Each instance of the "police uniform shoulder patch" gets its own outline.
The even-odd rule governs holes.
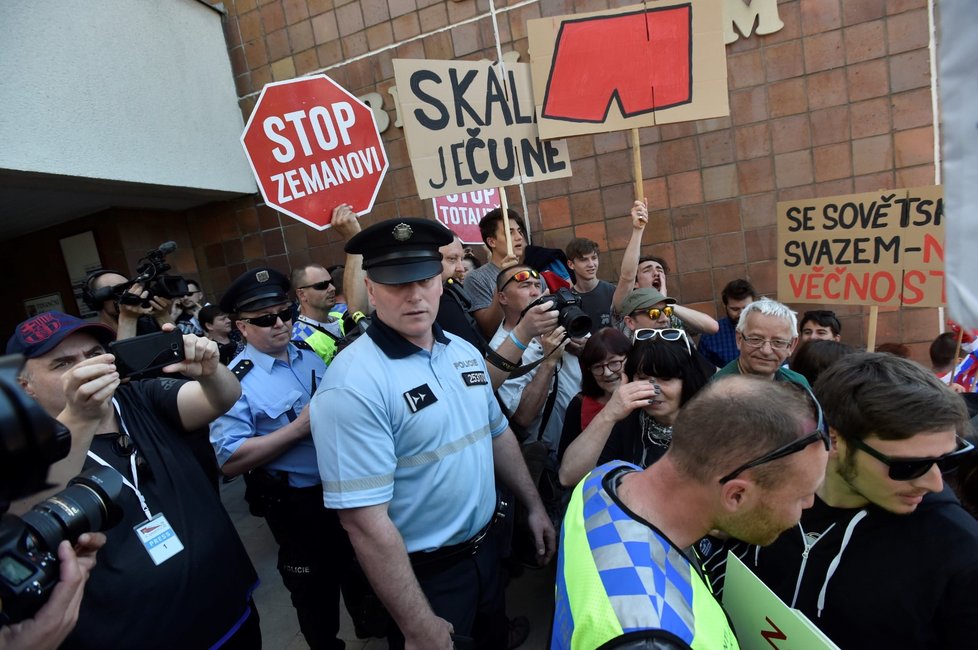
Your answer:
[[[427,407],[437,402],[437,397],[426,383],[402,393],[412,413],[416,413],[422,409]]]
[[[254,367],[254,362],[249,359],[241,359],[231,370],[232,372],[240,382]]]

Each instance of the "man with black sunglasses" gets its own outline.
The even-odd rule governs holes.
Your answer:
[[[334,511],[323,507],[321,482],[310,428],[309,403],[326,370],[326,364],[307,343],[292,341],[292,309],[288,300],[289,278],[274,269],[260,268],[248,270],[233,282],[219,303],[222,310],[233,315],[247,346],[229,365],[241,384],[241,396],[229,411],[211,424],[210,437],[223,472],[228,476],[245,475],[246,495],[252,514],[265,518],[279,546],[278,569],[298,615],[300,629],[311,648],[343,649],[344,643],[338,638],[340,586],[350,584],[358,594],[352,549]]]
[[[841,648],[973,648],[978,631],[978,524],[963,509],[941,477],[973,449],[963,438],[968,414],[964,402],[920,365],[888,354],[864,353],[843,357],[820,376],[814,390],[824,408],[832,442],[825,480],[811,509],[805,511],[797,527],[784,533],[772,546],[746,552],[743,559],[789,606],[800,609]]]

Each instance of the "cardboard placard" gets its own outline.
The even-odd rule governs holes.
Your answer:
[[[571,174],[570,158],[565,141],[541,141],[533,117],[533,101],[528,64],[506,63],[504,70],[489,62],[394,59],[393,63],[404,130],[419,197],[423,199],[487,188],[565,177]]]
[[[787,303],[823,303],[892,306],[935,307],[945,304],[943,191],[941,185],[778,203],[778,298]]]
[[[493,209],[500,207],[500,192],[495,188],[448,195],[432,199],[436,220],[459,236],[462,243],[467,245],[474,244],[479,245],[483,244],[479,224],[482,218]]]
[[[837,646],[802,613],[789,607],[759,579],[732,552],[728,552],[722,604],[733,622],[738,642],[742,650],[769,650],[773,648],[780,650],[839,650]]]
[[[725,12],[722,0],[665,0],[604,11],[531,20],[527,24],[535,106],[541,136],[545,139],[606,132],[729,115],[724,29]]]

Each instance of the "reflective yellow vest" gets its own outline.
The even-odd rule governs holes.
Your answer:
[[[680,641],[695,650],[735,650],[739,647],[726,615],[711,589],[686,555],[657,530],[627,514],[604,486],[604,477],[621,469],[641,471],[636,465],[614,461],[594,470],[575,488],[563,523],[557,571],[556,606],[551,650],[593,650],[614,639],[660,638]]]
[[[292,339],[303,341],[319,356],[320,356],[327,365],[331,362],[337,351],[337,338],[331,334],[320,329],[313,324],[302,320],[296,320],[293,326]],[[344,332],[342,320],[340,320],[339,325],[341,332]]]

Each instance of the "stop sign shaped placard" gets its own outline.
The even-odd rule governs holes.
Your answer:
[[[389,164],[373,114],[369,107],[324,74],[266,84],[240,138],[266,204],[319,230],[329,227],[333,208],[347,202],[359,216],[370,212]]]

